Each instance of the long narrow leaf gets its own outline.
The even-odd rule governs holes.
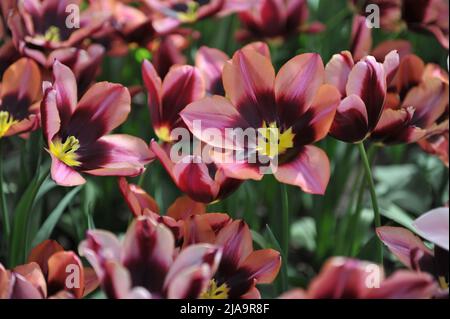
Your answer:
[[[45,240],[49,238],[51,234],[58,222],[61,216],[66,209],[72,201],[74,197],[78,194],[82,187],[83,186],[78,186],[80,187],[75,188],[68,193],[60,202],[57,206],[49,215],[46,220],[43,224],[34,238],[31,245],[35,246]]]

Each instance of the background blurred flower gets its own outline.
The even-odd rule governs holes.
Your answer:
[[[417,273],[401,270],[396,272],[387,278],[385,278],[380,266],[361,261],[354,259],[335,257],[327,261],[323,267],[320,273],[310,284],[307,291],[297,289],[284,294],[279,298],[286,299],[427,299],[432,297],[437,291],[437,285],[430,275],[423,273]],[[379,287],[373,286],[376,282],[379,282]]]
[[[407,267],[415,271],[424,271],[434,275],[439,282],[442,290],[448,290],[449,262],[449,207],[435,209],[425,213],[415,220],[413,224],[414,231],[424,239],[434,244],[434,250],[431,250],[414,234],[410,230],[400,227],[385,226],[377,228],[377,234],[393,254]]]
[[[387,101],[379,122],[371,136],[373,140],[386,144],[405,143],[415,142],[421,139],[448,131],[448,96],[449,92],[448,75],[436,65],[432,64],[425,65],[423,61],[418,57],[414,55],[407,55],[401,61],[398,69],[394,76],[388,85]]]
[[[97,288],[98,282],[94,272],[91,268],[85,268],[76,254],[70,251],[64,251],[64,248],[54,241],[50,240],[46,240],[34,248],[30,253],[27,264],[21,265],[16,267],[10,271],[5,269],[0,263],[0,299],[25,299],[60,298],[64,299],[81,298],[87,295]],[[69,281],[74,287],[66,285]]]
[[[140,217],[132,222],[122,243],[111,233],[104,231],[89,231],[86,240],[81,243],[79,249],[80,253],[86,257],[94,268],[100,280],[102,288],[109,298],[121,299],[125,298],[154,299],[166,298],[170,299],[197,298],[206,288],[208,283],[215,272],[221,257],[221,248],[206,244],[192,245],[177,254],[175,250],[175,242],[172,233],[164,226],[153,221],[147,217]]]
[[[51,174],[54,181],[63,186],[73,186],[83,184],[85,180],[80,173],[103,176],[135,176],[142,173],[145,165],[151,161],[152,155],[147,145],[140,139],[132,136],[120,134],[116,135],[105,135],[125,121],[130,111],[130,95],[127,89],[121,85],[104,82],[93,85],[77,103],[77,87],[75,77],[71,70],[58,62],[53,65],[54,84],[46,83],[45,96],[41,108],[44,138],[52,159],[52,165]]]
[[[321,31],[326,27],[318,21],[308,25],[309,12],[308,7],[307,0],[262,0],[253,8],[239,13],[239,18],[245,28],[239,31],[238,35],[238,39],[242,40],[246,40],[254,38],[259,39],[270,39],[287,37],[302,32],[316,33]]]
[[[73,5],[80,10],[81,6],[81,0],[26,0],[19,2],[17,10],[13,11],[8,20],[8,25],[11,30],[13,42],[20,53],[33,59],[42,65],[46,65],[47,59],[47,54],[56,49],[78,46],[86,39],[101,27],[107,15],[104,13],[94,16],[81,14],[79,18],[79,27],[66,24],[70,17],[71,11],[67,9],[69,5]]]

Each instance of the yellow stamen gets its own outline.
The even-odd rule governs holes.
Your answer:
[[[0,111],[0,138],[1,138],[6,135],[6,134],[13,125],[18,123],[20,121],[14,120],[14,118],[6,111]]]
[[[47,30],[44,36],[45,40],[49,41],[50,42],[59,42],[60,40],[60,30],[58,27],[54,26],[50,26]]]
[[[67,165],[72,167],[81,165],[81,162],[78,161],[78,156],[76,152],[80,147],[79,140],[74,137],[75,136],[71,136],[66,139],[64,143],[62,143],[61,139],[56,139],[50,143],[49,148],[50,153],[52,154],[61,161]]]
[[[449,284],[446,279],[446,278],[442,276],[441,275],[438,279],[440,287],[445,290],[449,288]]]
[[[178,13],[178,18],[181,22],[186,23],[192,23],[196,21],[198,17],[197,13],[199,6],[199,4],[197,2],[193,1],[189,1],[187,4],[188,7],[186,12],[182,12]]]
[[[260,135],[258,139],[258,144],[257,149],[259,153],[270,157],[274,157],[285,152],[290,148],[294,147],[294,139],[295,135],[292,131],[292,127],[285,131],[280,134],[280,130],[275,122],[268,125],[264,121],[263,128],[257,129]]]
[[[155,129],[155,132],[159,139],[164,142],[171,142],[170,132],[169,128],[165,126],[158,127],[160,128]]]
[[[216,280],[212,279],[209,283],[207,290],[200,295],[200,299],[228,299],[230,290],[226,283],[221,284],[223,285],[218,286]]]

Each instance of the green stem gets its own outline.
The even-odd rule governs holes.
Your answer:
[[[360,154],[365,172],[367,182],[369,186],[372,204],[374,212],[374,219],[376,228],[381,226],[381,217],[376,194],[375,187],[373,179],[370,165],[368,157],[363,142],[357,144],[360,152]],[[383,246],[380,240],[377,240],[377,256],[376,260],[381,266],[383,263]]]
[[[280,238],[282,242],[282,248],[284,253],[286,257],[288,256],[289,244],[290,235],[289,214],[289,210],[288,193],[286,184],[282,184],[282,225],[281,234]]]
[[[3,235],[3,239],[6,243],[6,247],[8,247],[8,243],[10,234],[10,221],[8,209],[4,190],[3,185],[4,187],[3,165],[3,163],[2,142],[0,138],[0,200],[1,204],[0,207],[2,211],[3,230],[4,234]]]
[[[287,186],[286,184],[281,184],[282,208],[282,217],[280,233],[279,238],[281,242],[281,248],[282,252],[281,252],[283,259],[282,268],[282,277],[281,279],[282,291],[286,291],[288,284],[288,277],[287,272],[288,268],[289,244],[290,236],[289,213],[289,206]]]

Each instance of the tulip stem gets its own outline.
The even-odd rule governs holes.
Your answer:
[[[0,207],[2,211],[3,229],[4,234],[3,235],[3,239],[8,246],[8,244],[10,233],[10,222],[6,199],[4,189],[3,163],[2,142],[0,139],[0,197],[1,205]]]
[[[282,222],[281,237],[280,235],[282,249],[286,260],[284,262],[287,266],[287,262],[289,250],[290,231],[289,218],[289,203],[287,185],[285,184],[281,184],[282,188]]]
[[[369,187],[371,198],[374,214],[375,227],[377,228],[381,226],[381,217],[374,183],[370,165],[369,161],[364,144],[361,141],[358,145],[359,150],[365,172],[367,182]],[[381,241],[377,240],[376,250],[377,254],[376,260],[381,266],[383,263],[383,247]]]

